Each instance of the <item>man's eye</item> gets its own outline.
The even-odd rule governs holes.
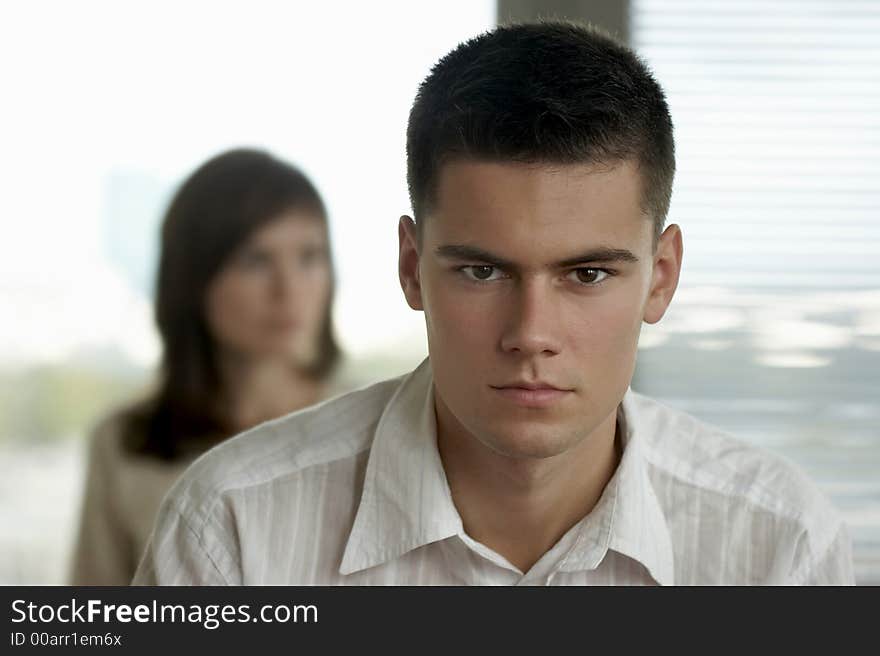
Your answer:
[[[609,272],[602,269],[583,267],[572,270],[571,275],[573,275],[576,281],[582,284],[589,285],[597,284],[603,281],[610,275]]]
[[[499,279],[501,277],[501,273],[496,267],[489,265],[468,265],[470,266],[465,266],[460,269],[468,279],[476,281],[487,281]]]

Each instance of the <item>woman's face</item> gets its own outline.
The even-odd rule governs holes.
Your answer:
[[[206,318],[209,330],[223,352],[239,357],[263,359],[276,357],[290,359],[302,366],[308,365],[318,354],[318,340],[331,288],[331,271],[327,238],[324,221],[305,211],[288,211],[256,231],[233,254],[208,287],[206,298]]]

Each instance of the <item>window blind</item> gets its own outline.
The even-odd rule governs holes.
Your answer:
[[[635,388],[675,403],[743,438],[773,449],[801,465],[843,511],[853,537],[858,582],[880,584],[880,166],[880,3],[867,0],[837,0],[709,2],[698,0],[632,0],[632,42],[667,91],[676,131],[678,171],[669,220],[682,226],[686,255],[679,292],[664,322],[644,330]]]

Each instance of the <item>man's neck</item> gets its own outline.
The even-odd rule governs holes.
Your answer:
[[[472,435],[445,426],[438,412],[438,447],[454,502],[469,536],[497,552],[525,573],[575,525],[593,509],[617,467],[619,459],[616,413],[612,414],[590,434],[567,452],[547,458],[511,458],[492,451]]]

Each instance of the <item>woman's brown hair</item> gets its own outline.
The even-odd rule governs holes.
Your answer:
[[[204,443],[205,439],[220,439],[231,434],[230,423],[217,406],[221,383],[217,368],[216,347],[205,322],[204,303],[207,288],[230,256],[258,229],[288,211],[301,211],[322,221],[326,229],[327,215],[322,199],[308,178],[297,168],[257,149],[236,149],[219,154],[203,164],[184,181],[171,200],[162,223],[161,249],[156,288],[156,318],[163,348],[158,388],[151,397],[122,414],[124,442],[129,450],[171,461],[189,450],[193,443]],[[318,355],[306,372],[317,381],[328,377],[339,357],[339,350],[333,334],[332,308],[333,282],[319,335]]]

